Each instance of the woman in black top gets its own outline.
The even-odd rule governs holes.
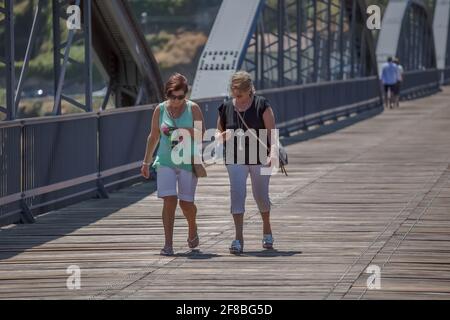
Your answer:
[[[217,124],[220,140],[224,143],[225,161],[230,180],[231,206],[231,212],[233,216],[236,230],[236,236],[230,247],[230,253],[237,254],[243,252],[244,241],[243,236],[243,217],[245,210],[245,206],[247,183],[247,178],[250,173],[253,196],[257,204],[263,220],[263,247],[267,249],[273,249],[273,240],[270,222],[270,210],[269,187],[272,159],[276,159],[275,148],[270,148],[270,139],[272,131],[275,127],[275,121],[273,112],[267,100],[263,97],[255,95],[255,91],[251,77],[247,72],[239,71],[232,76],[230,90],[233,98],[219,106],[219,116]]]

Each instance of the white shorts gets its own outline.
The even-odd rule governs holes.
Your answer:
[[[157,170],[157,189],[158,197],[161,198],[169,196],[177,196],[181,200],[189,202],[194,202],[196,189],[198,178],[190,171],[162,166],[159,166]],[[178,184],[178,193],[177,190],[177,182]]]

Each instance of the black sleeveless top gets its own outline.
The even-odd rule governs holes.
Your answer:
[[[244,112],[239,112],[250,129],[254,129],[253,132],[264,142],[266,146],[262,145],[247,129],[238,116],[231,99],[221,104],[219,109],[220,122],[223,130],[232,129],[234,133],[231,139],[224,143],[224,158],[226,164],[244,164],[248,165],[265,164],[269,151],[268,136],[270,133],[266,130],[263,119],[263,114],[269,106],[268,100],[261,96],[255,95],[251,106]],[[234,143],[234,149],[232,146]]]

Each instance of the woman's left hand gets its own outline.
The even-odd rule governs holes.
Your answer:
[[[276,164],[277,163],[276,159],[277,161],[276,155],[271,155],[267,157],[266,161],[266,165],[267,167],[271,167],[271,166]]]
[[[266,162],[265,166],[267,167],[271,167],[274,159],[272,158],[274,157],[268,156],[266,160]]]

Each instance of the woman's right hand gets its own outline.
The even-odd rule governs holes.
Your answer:
[[[141,170],[141,174],[145,179],[149,179],[150,177],[150,173],[149,166],[147,165],[142,165]]]
[[[220,142],[220,143],[224,143],[224,142],[229,140],[233,135],[233,133],[231,129],[228,129],[222,132],[218,132],[216,135],[216,140]]]

